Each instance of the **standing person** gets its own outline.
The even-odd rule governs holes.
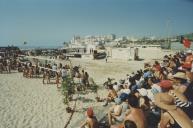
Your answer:
[[[84,90],[85,90],[86,83],[85,82],[85,74],[84,70],[82,70],[81,79],[81,84]]]
[[[0,59],[0,73],[3,73],[3,64]]]
[[[50,73],[49,68],[47,71],[46,69],[46,74],[47,84],[51,83],[50,82]]]
[[[58,74],[60,73],[56,72],[56,81],[57,87],[58,89],[59,79],[60,75]]]
[[[88,86],[89,86],[89,76],[87,72],[85,72],[85,77],[84,75],[85,79],[84,77],[85,81],[85,85]]]
[[[67,75],[67,70],[64,66],[61,71],[62,75],[63,82],[65,79],[66,81]]]
[[[108,56],[107,58],[107,55],[105,59],[106,63],[107,63]]]
[[[11,63],[9,59],[6,60],[6,66],[7,64],[6,68],[7,66],[7,73],[10,73],[11,71]]]
[[[53,77],[55,77],[57,70],[57,65],[55,63],[52,67],[52,73]]]
[[[33,67],[29,67],[28,69],[29,69],[28,75],[30,79],[31,78],[33,77]]]
[[[46,83],[44,82],[46,78],[46,74],[47,70],[46,72],[47,69],[43,69],[43,81],[42,81],[44,85]]]

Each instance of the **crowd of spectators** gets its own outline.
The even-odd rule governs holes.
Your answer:
[[[125,76],[128,78],[113,83],[108,85],[108,93],[106,98],[104,98],[104,106],[106,106],[111,102],[110,107],[108,113],[108,120],[107,122],[109,127],[114,128],[182,128],[193,128],[193,69],[192,63],[193,59],[192,51],[189,50],[185,52],[179,52],[173,55],[165,55],[160,62],[156,61],[153,63],[145,63],[143,69]],[[94,123],[89,123],[89,128],[98,128],[91,125]]]

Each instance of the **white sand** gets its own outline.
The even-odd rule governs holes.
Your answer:
[[[63,103],[62,102],[62,96],[57,90],[55,85],[43,85],[41,79],[31,79],[23,78],[22,74],[20,73],[14,73],[10,74],[6,74],[0,75],[0,81],[1,79],[0,86],[0,128],[14,128],[12,127],[19,128],[41,128],[53,128],[53,127],[57,128],[61,128],[63,127],[66,120],[67,115],[68,116],[65,112],[65,107]]]
[[[63,128],[67,121],[70,115],[65,111],[66,105],[63,104],[63,97],[56,87],[56,85],[42,85],[42,79],[31,79],[23,78],[22,73],[12,73],[10,74],[0,74],[0,128]],[[108,63],[105,63],[105,60],[93,60],[71,59],[74,65],[78,64],[89,73],[89,75],[93,77],[97,84],[101,86],[104,81],[109,77],[115,78],[117,80],[124,78],[126,74],[136,70],[142,67],[144,62],[152,61],[152,59],[159,59],[164,55],[170,53],[166,53],[160,50],[157,50],[153,48],[148,48],[139,50],[139,57],[145,59],[144,61],[111,60],[110,58]],[[68,127],[71,128],[75,128],[79,126],[80,122],[84,120],[84,113],[86,108],[90,106],[94,107],[94,110],[98,117],[101,117],[105,113],[106,109],[101,106],[102,103],[96,103],[94,98],[97,95],[93,93],[89,93],[85,95],[80,95],[77,101],[77,105],[76,110],[79,112],[75,112],[70,123]],[[103,98],[106,94],[106,91],[101,87],[98,92]],[[72,106],[74,102],[69,105]],[[73,96],[76,97],[77,95]]]

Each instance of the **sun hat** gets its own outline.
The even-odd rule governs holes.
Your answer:
[[[178,72],[172,76],[174,77],[173,78],[183,79],[187,79],[187,78],[184,72]]]
[[[172,82],[169,80],[161,80],[161,82],[157,84],[162,88],[164,89],[168,89],[172,88]]]
[[[121,103],[122,102],[120,98],[116,98],[115,99],[114,98],[115,104],[120,105]]]
[[[89,117],[93,117],[94,114],[92,106],[91,108],[90,106],[87,110],[87,116]]]
[[[141,89],[137,89],[137,90],[141,96],[147,96],[148,93],[146,89],[142,88]]]

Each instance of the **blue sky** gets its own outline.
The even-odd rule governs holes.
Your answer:
[[[173,35],[193,32],[193,0],[0,0],[0,45],[21,45],[24,41],[28,41],[28,45],[61,45],[63,41],[68,41],[75,35],[85,36],[86,35],[98,35],[114,33],[119,36],[123,35],[128,36],[140,37],[147,36],[154,36],[161,37],[166,36],[168,32],[170,36]],[[169,25],[167,30],[167,21]]]

